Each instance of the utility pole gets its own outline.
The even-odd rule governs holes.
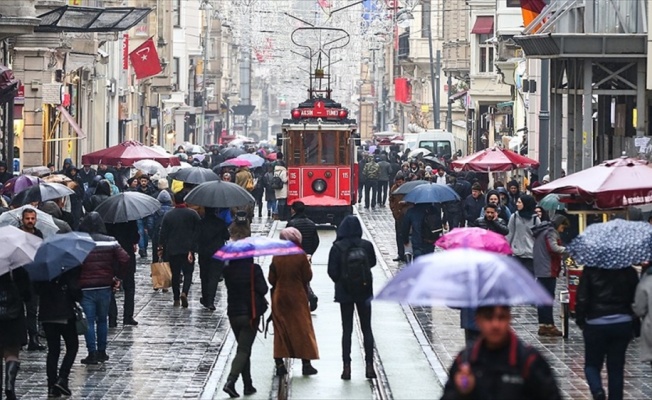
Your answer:
[[[209,54],[211,23],[211,12],[213,8],[211,4],[206,0],[204,1],[199,8],[204,11],[206,19],[206,29],[204,37],[204,47],[202,75],[202,97],[201,112],[199,133],[199,137],[194,140],[196,144],[204,145],[205,135],[205,121],[206,115],[207,93],[207,72],[209,61]]]
[[[431,16],[431,8],[430,1],[424,1],[422,5],[422,12],[426,14],[424,28],[427,33],[428,37],[430,69],[430,80],[433,106],[432,108],[434,129],[439,129],[439,117],[438,86],[439,78],[435,76],[435,63],[432,39]],[[437,51],[437,59],[439,60],[441,52]]]
[[[447,82],[448,89],[447,92],[447,116],[446,123],[447,131],[452,133],[452,121],[452,103],[451,99],[452,93],[452,75],[449,71]]]
[[[549,141],[550,137],[550,124],[549,101],[550,89],[549,85],[550,65],[550,60],[541,60],[541,85],[540,89],[541,93],[540,98],[539,125],[539,158],[538,156],[540,165],[538,171],[541,178],[548,173],[550,152],[550,145]],[[558,176],[553,177],[557,178]]]

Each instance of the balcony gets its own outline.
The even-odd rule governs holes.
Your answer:
[[[424,68],[430,64],[430,56],[428,44],[428,39],[417,36],[412,36],[411,38],[409,31],[400,35],[399,36],[399,50],[398,55],[399,61],[404,64],[415,64]]]
[[[471,56],[470,45],[469,41],[452,41],[443,44],[442,56],[443,62],[443,68],[446,73],[451,73],[455,76],[462,77],[469,74],[470,70],[470,60]]]

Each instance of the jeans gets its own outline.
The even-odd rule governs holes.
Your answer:
[[[288,210],[287,203],[287,198],[282,198],[284,199],[277,199],[277,212],[280,220],[284,220],[283,221],[287,220],[287,208]]]
[[[140,251],[147,250],[149,239],[149,238],[146,232],[146,227],[147,219],[138,219],[137,222],[138,232],[140,236],[140,237],[138,245]]]
[[[378,181],[376,180],[365,180],[365,208],[369,208],[370,202],[371,200],[371,207],[373,208],[376,206]]]
[[[172,275],[172,287],[174,300],[179,300],[180,296],[180,287],[181,275],[183,272],[183,285],[182,292],[188,295],[192,281],[192,276],[194,269],[194,262],[192,263],[188,262],[188,253],[179,255],[173,255],[169,257],[169,259]]]
[[[554,325],[553,306],[537,306],[538,320],[539,324],[548,325]],[[537,277],[536,279],[544,288],[551,296],[554,300],[555,297],[556,279],[555,277]]]
[[[357,309],[357,311],[363,335],[363,339],[365,355],[365,360],[367,364],[373,363],[374,339],[371,324],[371,305],[369,301],[361,301],[353,303],[340,303],[340,307],[342,322],[343,333],[342,338],[342,357],[344,363],[351,363],[351,344],[353,328],[353,317],[354,309]]]
[[[626,350],[632,337],[632,322],[616,323],[618,324],[596,325],[586,324],[583,333],[585,345],[585,373],[586,379],[592,393],[602,390],[601,371],[606,356],[608,380],[608,400],[623,400],[623,391],[625,356]]]
[[[402,224],[402,218],[395,220],[395,230],[396,242],[398,253],[398,257],[402,259],[406,258],[405,257],[405,249],[404,242],[403,238],[401,234]]]
[[[379,206],[384,206],[387,200],[389,187],[389,181],[387,181],[379,180],[377,184],[377,202]]]
[[[268,212],[270,212],[273,214],[277,214],[278,212],[277,204],[277,200],[268,200],[267,202],[267,206]]]
[[[250,362],[251,351],[256,335],[259,318],[252,322],[249,316],[235,316],[229,318],[230,324],[238,344],[235,357],[234,357],[228,379],[235,382],[241,374],[245,383],[251,383]]]
[[[103,289],[83,290],[83,297],[81,301],[81,305],[88,321],[88,329],[85,338],[87,348],[89,353],[97,351],[105,351],[107,346],[108,326],[108,318],[109,308],[112,296],[112,288],[101,288]]]
[[[222,276],[222,271],[224,266],[224,262],[212,258],[212,255],[205,255],[207,256],[199,255],[199,262],[202,298],[205,305],[214,305],[215,298],[219,281]]]
[[[69,320],[66,324],[44,322],[43,327],[46,337],[48,348],[46,363],[46,369],[48,382],[48,386],[52,386],[56,382],[57,378],[67,379],[69,375],[77,354],[79,345],[79,341],[76,329],[76,324],[74,318]],[[57,370],[61,347],[60,337],[64,339],[65,347],[65,352],[60,369],[57,375]]]

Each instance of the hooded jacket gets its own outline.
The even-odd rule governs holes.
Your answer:
[[[311,220],[303,213],[298,213],[291,217],[286,226],[287,227],[294,227],[301,233],[302,237],[301,246],[306,253],[311,255],[314,254],[319,246],[320,241],[318,231],[315,223]]]
[[[282,200],[287,199],[288,195],[288,173],[286,167],[282,165],[276,165],[274,169],[274,176],[279,176],[283,184],[283,188],[274,190],[276,199],[280,199]]]
[[[196,211],[179,205],[166,213],[162,220],[159,236],[159,244],[163,246],[166,259],[167,261],[170,256],[186,254],[197,250],[197,244],[199,233],[200,218]]]
[[[127,271],[130,264],[130,257],[127,253],[113,237],[106,235],[107,231],[104,223],[100,215],[96,212],[90,212],[82,221],[79,227],[79,231],[88,233],[96,243],[96,247],[91,252],[84,261],[81,268],[81,275],[79,279],[79,286],[84,289],[110,288],[113,284],[113,277],[123,277]]]
[[[558,277],[561,269],[562,256],[565,251],[559,234],[551,222],[543,222],[531,229],[534,237],[533,258],[533,265],[535,277],[539,278]]]
[[[230,260],[223,270],[223,276],[227,290],[227,313],[228,317],[247,316],[252,317],[253,312],[252,307],[252,298],[255,297],[256,317],[262,315],[261,311],[266,307],[266,301],[264,297],[268,290],[268,286],[260,266],[254,263],[253,258]],[[252,286],[254,290],[253,296],[251,292]],[[254,274],[252,279],[252,269]]]
[[[174,208],[171,197],[168,191],[163,190],[157,195],[157,200],[161,203],[161,207],[152,216],[152,231],[150,232],[150,236],[155,244],[159,242],[160,229],[162,220],[166,213]]]
[[[120,193],[120,192],[116,184],[114,175],[110,172],[106,172],[108,173],[105,173],[104,177],[108,182],[110,186],[111,191],[110,195],[116,195]]]
[[[507,223],[511,217],[512,213],[508,207],[500,201],[500,194],[501,190],[506,193],[506,190],[501,187],[494,190],[490,190],[486,192],[485,199],[485,204],[489,204],[489,198],[491,195],[495,195],[499,198],[499,203],[497,204],[498,208],[498,215],[501,219]],[[480,217],[484,217],[484,207],[481,212]]]
[[[344,255],[341,249],[348,249],[351,245],[355,245],[364,249],[368,256],[370,268],[376,265],[376,258],[374,249],[372,243],[362,238],[362,228],[359,220],[356,216],[350,215],[345,217],[337,229],[337,235],[334,244],[331,248],[328,261],[328,274],[335,285],[335,301],[341,303],[349,303],[366,301],[373,296],[373,284],[369,285],[367,292],[354,296],[348,293],[344,285],[340,280]]]
[[[514,256],[523,258],[533,259],[534,237],[532,231],[533,228],[540,223],[539,217],[534,214],[528,219],[521,217],[518,211],[512,215],[508,224],[509,232],[507,236],[507,239],[511,246],[512,250]]]
[[[110,183],[106,180],[101,180],[97,185],[94,193],[90,198],[87,205],[85,204],[86,211],[89,212],[94,211],[97,207],[100,204],[111,196],[111,190]]]
[[[216,214],[217,210],[208,207],[205,211],[205,215],[199,224],[198,252],[200,259],[202,262],[206,259],[213,260],[212,256],[229,240],[230,236],[228,226],[226,222]]]

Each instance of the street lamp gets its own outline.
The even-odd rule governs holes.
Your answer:
[[[197,144],[204,144],[205,136],[206,100],[207,102],[207,72],[209,60],[209,53],[208,49],[210,44],[210,33],[211,29],[210,25],[211,21],[211,11],[214,9],[208,0],[203,0],[200,5],[199,10],[203,11],[206,19],[206,31],[204,36],[203,55],[202,82],[202,98],[201,111],[199,135],[198,141],[196,140]]]

